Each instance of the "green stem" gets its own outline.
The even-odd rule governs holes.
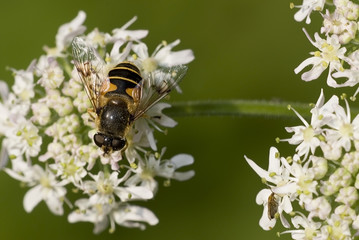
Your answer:
[[[310,111],[311,107],[307,104],[291,102],[269,101],[247,100],[218,100],[216,101],[201,101],[179,102],[171,103],[172,107],[164,110],[164,113],[172,117],[204,116],[238,116],[236,117],[245,116],[262,116],[285,117],[296,117],[295,113],[288,110],[288,105],[290,105],[304,117],[310,117]]]

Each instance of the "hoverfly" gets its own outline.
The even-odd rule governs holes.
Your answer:
[[[274,217],[275,219],[275,216],[278,211],[278,203],[276,198],[275,193],[272,192],[270,196],[269,195],[267,204],[268,208],[268,217],[271,221]]]
[[[115,151],[126,149],[127,145],[126,136],[135,121],[140,118],[155,104],[167,95],[174,88],[187,72],[187,66],[179,65],[173,67],[161,68],[147,74],[141,74],[140,70],[134,63],[127,61],[121,62],[111,68],[106,67],[104,60],[98,55],[95,49],[85,42],[82,38],[77,37],[72,41],[74,63],[83,85],[92,105],[92,109],[88,109],[88,113],[94,122],[97,128],[97,132],[93,138],[95,144],[102,149],[105,155],[109,154]]]

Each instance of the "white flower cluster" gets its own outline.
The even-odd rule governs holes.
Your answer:
[[[263,169],[245,155],[246,161],[261,178],[266,187],[257,194],[256,203],[265,207],[259,223],[264,230],[272,230],[279,218],[284,227],[288,229],[280,234],[291,234],[292,239],[305,240],[343,240],[356,239],[359,233],[359,114],[353,117],[345,93],[341,97],[344,103],[340,105],[340,98],[335,95],[325,102],[323,89],[319,98],[310,111],[311,117],[310,121],[305,120],[299,113],[292,109],[301,121],[302,125],[284,128],[293,135],[289,138],[280,140],[296,146],[295,152],[284,157],[280,155],[279,150],[275,147],[270,148],[268,170]],[[321,38],[319,34],[315,33],[315,41],[308,37],[311,42],[319,50],[312,53],[313,57],[306,60],[295,69],[296,74],[309,65],[313,65],[312,69],[302,75],[302,80],[309,81],[318,78],[325,69],[330,68],[327,80],[328,85],[333,87],[354,86],[359,82],[358,73],[359,53],[355,46],[358,26],[359,5],[347,0],[334,0],[332,5],[328,6],[335,11],[322,13],[324,20],[321,32],[326,34],[326,39]],[[300,10],[294,15],[297,22],[306,19],[310,24],[310,15],[313,10],[322,11],[325,7],[325,1],[304,0]],[[343,77],[347,78],[346,82],[339,84],[334,78]]]
[[[319,33],[314,33],[314,41],[304,29],[304,31],[311,43],[317,50],[310,53],[312,56],[304,61],[293,71],[297,74],[307,67],[311,65],[311,69],[305,72],[301,76],[302,80],[307,81],[311,81],[317,79],[328,68],[327,84],[331,87],[352,87],[359,83],[359,51],[357,47],[359,41],[357,37],[358,33],[359,9],[359,5],[349,0],[333,0],[334,9],[332,12],[326,9],[325,13],[321,13],[323,20],[323,26],[320,32],[326,36],[322,38]],[[301,21],[307,16],[307,23],[310,23],[310,18],[311,10],[323,11],[325,6],[325,1],[321,0],[304,0],[300,9],[295,16],[296,21]],[[354,95],[355,96],[359,91],[359,87]]]
[[[287,228],[291,227],[285,215],[290,218],[296,230],[289,230],[283,233],[291,233],[294,239],[353,239],[352,236],[359,232],[359,212],[356,206],[359,202],[359,114],[352,120],[348,103],[345,99],[346,109],[341,106],[337,96],[332,97],[325,103],[323,91],[311,112],[312,116],[310,124],[301,116],[295,112],[302,121],[303,125],[285,128],[289,132],[294,134],[291,138],[281,140],[297,146],[293,156],[282,157],[276,147],[271,147],[269,157],[269,165],[268,170],[261,169],[254,161],[244,156],[248,163],[268,187],[257,194],[256,203],[264,206],[264,211],[259,225],[266,230],[272,229],[276,223],[278,217],[281,221],[283,226]],[[269,216],[273,204],[269,201],[272,194],[274,194],[276,212],[273,218]],[[293,211],[292,202],[297,202],[306,212]]]
[[[5,82],[0,82],[0,93],[2,100],[0,104],[0,130],[2,145],[0,167],[10,176],[20,181],[29,188],[23,200],[25,211],[30,212],[43,200],[53,214],[63,215],[66,209],[64,202],[70,211],[68,218],[69,222],[87,221],[95,225],[94,232],[98,233],[107,228],[113,233],[116,224],[126,227],[145,228],[146,224],[153,225],[158,223],[158,218],[148,209],[132,203],[136,201],[152,199],[158,190],[158,177],[164,178],[164,184],[169,185],[171,179],[182,181],[194,177],[194,170],[179,171],[180,168],[193,164],[194,160],[192,156],[185,154],[179,154],[169,159],[164,158],[165,148],[158,152],[154,133],[156,129],[162,131],[161,127],[174,127],[176,122],[162,113],[162,109],[171,107],[168,103],[158,103],[146,113],[146,117],[135,122],[127,136],[128,146],[122,155],[120,151],[105,157],[99,147],[93,143],[92,138],[96,130],[94,122],[90,120],[87,110],[91,105],[78,74],[73,65],[70,45],[75,36],[80,36],[95,48],[107,64],[117,64],[123,60],[136,61],[137,66],[144,72],[151,72],[160,66],[169,67],[191,62],[194,58],[193,52],[189,50],[173,51],[172,49],[180,43],[179,39],[169,44],[162,42],[153,54],[149,54],[146,44],[141,41],[148,34],[148,30],[130,30],[126,29],[137,19],[134,18],[120,28],[112,30],[112,34],[103,33],[96,29],[85,35],[86,28],[83,24],[87,16],[82,10],[76,18],[60,27],[56,36],[56,48],[45,47],[46,54],[33,61],[26,70],[12,70],[15,80],[10,92]]]

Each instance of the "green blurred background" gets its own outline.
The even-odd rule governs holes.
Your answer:
[[[303,102],[315,102],[323,86],[326,90],[326,95],[343,92],[325,88],[325,77],[310,83],[304,83],[292,70],[307,57],[309,52],[314,50],[300,28],[305,27],[313,35],[320,27],[319,13],[314,13],[313,24],[309,26],[294,21],[293,16],[296,10],[289,9],[289,1],[256,1],[226,0],[218,1],[192,0],[82,1],[67,0],[57,1],[21,1],[13,0],[0,2],[0,23],[1,27],[0,50],[0,79],[12,82],[11,72],[5,68],[26,69],[31,60],[40,56],[44,45],[54,46],[58,27],[74,18],[81,9],[87,13],[86,25],[89,31],[96,27],[105,33],[121,26],[136,14],[139,19],[129,29],[147,29],[151,32],[145,40],[151,51],[163,40],[170,42],[180,37],[181,43],[175,50],[192,48],[197,58],[190,65],[188,75],[181,84],[183,94],[172,94],[171,101],[240,99],[283,100]],[[191,240],[212,239],[276,239],[276,232],[283,230],[277,227],[271,232],[264,232],[258,224],[263,208],[255,203],[256,193],[264,187],[259,178],[249,167],[243,158],[245,154],[266,169],[268,162],[269,146],[277,146],[284,155],[292,152],[294,148],[285,143],[275,144],[275,137],[289,138],[283,127],[300,124],[299,119],[284,119],[269,117],[213,117],[181,117],[175,119],[180,123],[173,129],[169,129],[168,135],[157,134],[160,147],[167,146],[166,158],[182,152],[192,154],[195,158],[194,168],[197,176],[186,182],[172,181],[171,187],[161,187],[155,199],[143,204],[155,212],[160,221],[157,226],[149,227],[144,231],[118,227],[113,235],[106,231],[99,235],[92,235],[93,224],[87,223],[68,224],[66,216],[59,217],[52,215],[43,202],[29,215],[23,210],[22,200],[27,189],[21,188],[19,183],[1,171],[0,176],[0,239],[157,239]],[[284,235],[281,239],[290,239],[289,235]]]

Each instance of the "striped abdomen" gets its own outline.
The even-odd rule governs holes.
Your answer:
[[[133,63],[129,62],[122,62],[113,68],[109,71],[108,76],[110,83],[111,86],[109,90],[105,95],[106,96],[121,95],[125,94],[132,98],[132,93],[133,89],[137,86],[142,79],[140,72],[140,71]]]

